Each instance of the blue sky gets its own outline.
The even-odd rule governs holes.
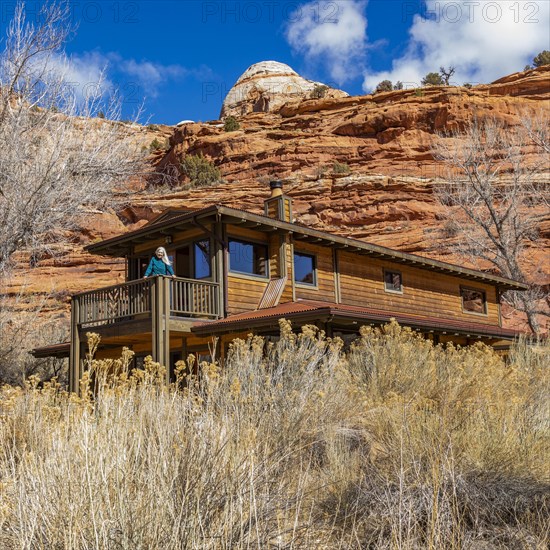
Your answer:
[[[274,60],[286,63],[307,78],[327,82],[354,95],[366,93],[382,79],[401,80],[408,86],[416,86],[423,75],[441,65],[457,67],[456,82],[486,82],[523,68],[540,50],[549,49],[549,1],[523,0],[315,0],[302,2],[281,0],[207,1],[181,0],[73,0],[73,20],[79,25],[76,34],[67,45],[67,54],[71,57],[74,77],[80,85],[92,81],[105,65],[108,82],[120,88],[125,99],[125,117],[129,115],[143,97],[150,122],[172,124],[184,119],[208,120],[217,118],[224,95],[249,65],[264,60]],[[8,20],[10,2],[3,0],[2,25]],[[36,1],[27,0],[31,11]]]

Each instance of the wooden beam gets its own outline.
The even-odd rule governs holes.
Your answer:
[[[163,331],[162,340],[162,359],[161,363],[166,369],[166,384],[170,384],[170,316],[172,292],[171,285],[172,287],[172,279],[168,277],[158,277],[161,279],[163,299],[163,310],[162,321],[163,325],[162,327]]]
[[[215,237],[214,256],[214,276],[215,280],[218,284],[217,305],[218,315],[221,317],[225,317],[225,304],[224,297],[227,292],[224,264],[224,257],[226,245],[223,235],[223,225],[221,221],[217,221],[214,228],[216,239]]]
[[[151,303],[152,325],[151,337],[152,339],[152,357],[154,361],[160,362],[162,351],[162,307],[161,286],[159,282],[160,277],[154,277],[151,287]]]
[[[76,393],[79,392],[81,353],[81,340],[78,326],[79,320],[79,297],[73,297],[71,303],[71,325],[70,329],[71,333],[69,366],[69,390]]]
[[[341,292],[340,277],[338,253],[338,249],[333,249],[332,252],[333,272],[333,276],[335,292],[335,300],[337,304],[341,303]]]
[[[193,220],[192,223],[193,226],[197,227],[203,231],[209,236],[214,239],[223,247],[227,244],[222,240],[220,241],[220,237],[214,232],[205,226],[197,220]]]

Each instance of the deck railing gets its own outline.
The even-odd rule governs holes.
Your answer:
[[[190,279],[175,278],[169,280],[170,286],[170,305],[171,313],[183,316],[192,316],[212,318],[216,318],[220,316],[218,300],[218,284],[210,282]]]
[[[80,326],[87,327],[106,325],[142,317],[151,317],[154,308],[161,308],[161,315],[169,307],[170,315],[203,318],[217,318],[220,314],[217,283],[190,279],[157,277],[133,281],[79,294],[73,298],[78,304],[78,312],[77,321]],[[161,299],[161,295],[168,299]]]
[[[151,293],[152,279],[142,279],[79,294],[75,297],[79,303],[79,324],[91,326],[113,323],[141,314],[150,315],[151,311]]]

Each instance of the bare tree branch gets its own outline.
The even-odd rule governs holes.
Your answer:
[[[0,54],[0,277],[7,272],[13,253],[22,248],[33,254],[53,252],[52,244],[59,244],[87,208],[103,206],[113,201],[113,189],[123,187],[128,180],[143,172],[143,156],[129,126],[119,122],[122,104],[115,93],[105,98],[101,81],[90,87],[84,97],[78,94],[74,83],[69,82],[66,75],[69,64],[62,49],[67,38],[73,32],[67,0],[44,2],[39,11],[37,25],[26,22],[24,2],[17,3],[14,18],[6,30],[5,48]],[[100,110],[104,111],[107,121],[96,117]]]
[[[547,308],[538,306],[548,298],[542,288],[530,279],[522,266],[527,242],[534,246],[538,246],[537,224],[548,215],[550,171],[548,160],[549,142],[548,119],[543,113],[524,115],[521,125],[515,128],[506,128],[499,122],[493,119],[483,121],[475,120],[465,132],[443,135],[433,151],[434,157],[442,162],[445,168],[444,183],[436,187],[436,195],[447,210],[447,215],[452,221],[456,238],[452,245],[452,250],[476,263],[481,259],[490,263],[502,275],[532,285],[528,292],[507,293],[505,299],[514,307],[526,313],[530,327],[536,332],[540,331],[539,315],[547,314]],[[527,153],[531,148],[542,154],[535,163],[529,159]]]

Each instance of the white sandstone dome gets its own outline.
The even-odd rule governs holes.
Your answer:
[[[244,72],[231,89],[224,100],[220,117],[224,118],[230,115],[240,116],[253,112],[276,112],[287,102],[293,99],[301,98],[305,99],[311,97],[313,92],[325,86],[321,83],[308,80],[302,77],[286,64],[274,61],[264,61],[253,65]],[[348,93],[327,86],[324,91],[325,97],[347,97]]]

